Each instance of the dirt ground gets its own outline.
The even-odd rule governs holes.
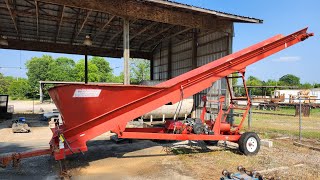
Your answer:
[[[273,139],[274,147],[270,148],[262,147],[258,155],[249,157],[239,154],[236,144],[228,144],[227,148],[221,142],[219,147],[213,146],[207,146],[202,142],[162,143],[158,143],[146,140],[135,140],[131,143],[125,142],[117,144],[110,140],[110,133],[106,133],[88,143],[89,151],[84,154],[77,154],[64,161],[71,179],[168,179],[179,180],[210,179],[220,179],[222,169],[227,169],[230,171],[235,171],[237,166],[241,165],[249,169],[261,171],[263,175],[277,177],[281,179],[320,179],[320,152],[300,147],[294,146],[292,139]],[[0,124],[0,155],[15,151],[18,152],[39,149],[48,147],[48,143],[52,135],[46,123],[33,120],[29,122],[33,132],[26,134],[13,134],[8,126],[10,125],[10,121],[6,121]],[[49,156],[41,156],[22,160],[20,168],[15,168],[9,167],[5,169],[0,169],[0,179],[57,179],[59,176],[59,163]]]

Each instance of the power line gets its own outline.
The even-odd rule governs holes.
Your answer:
[[[17,67],[0,67],[0,69],[27,69],[29,68]]]

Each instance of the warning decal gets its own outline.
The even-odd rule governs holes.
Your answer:
[[[73,97],[99,97],[100,93],[101,93],[101,89],[76,89],[74,93]]]

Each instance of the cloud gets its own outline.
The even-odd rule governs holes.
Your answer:
[[[282,56],[284,57],[280,57],[276,59],[273,59],[274,62],[296,62],[301,60],[301,57],[297,56]]]

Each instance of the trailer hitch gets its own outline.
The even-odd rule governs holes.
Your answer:
[[[0,167],[3,168],[7,167],[10,163],[11,161],[12,163],[12,167],[18,167],[20,163],[21,159],[33,157],[38,156],[40,156],[52,154],[52,150],[50,149],[44,149],[42,150],[38,150],[26,152],[20,153],[14,153],[4,156],[0,156]]]

